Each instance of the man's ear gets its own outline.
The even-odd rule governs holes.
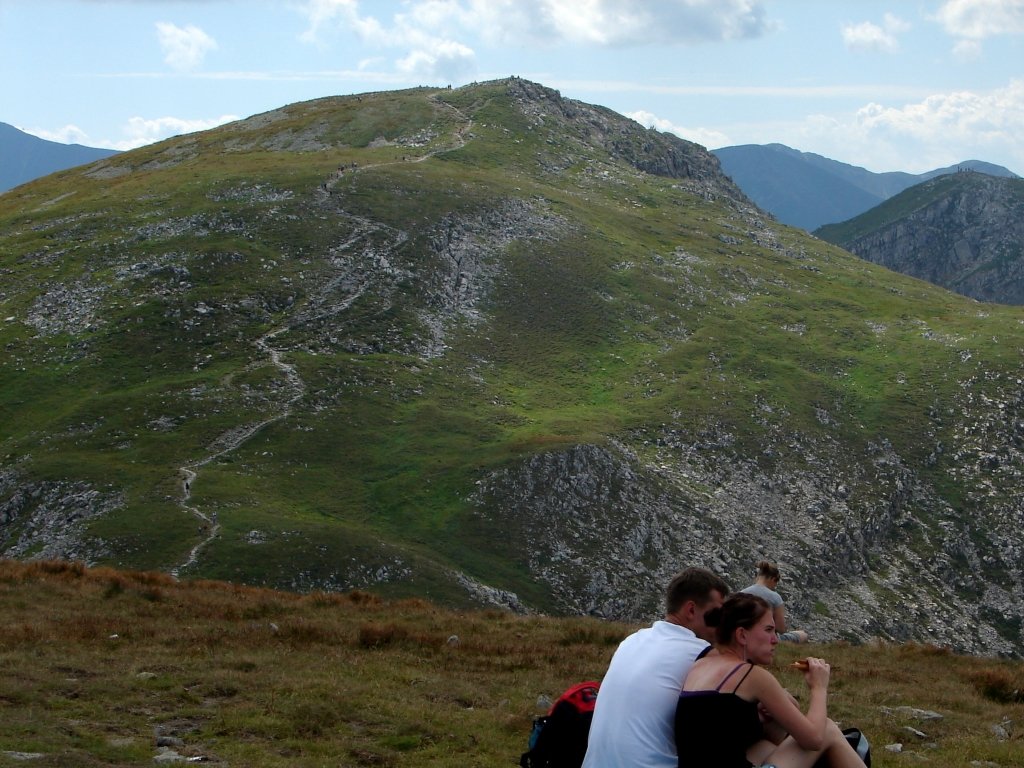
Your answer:
[[[696,618],[698,612],[698,607],[695,601],[689,600],[684,603],[680,611],[682,614],[683,618],[689,622]]]

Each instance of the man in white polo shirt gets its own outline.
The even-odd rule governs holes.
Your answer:
[[[583,768],[678,768],[678,759],[674,737],[674,716],[683,682],[693,662],[709,648],[715,632],[704,623],[704,613],[720,605],[730,590],[727,584],[715,574],[703,568],[688,568],[673,578],[666,591],[666,613],[664,619],[634,633],[621,642],[601,683],[591,726]]]

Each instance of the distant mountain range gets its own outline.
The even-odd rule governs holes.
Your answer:
[[[876,173],[815,154],[796,150],[781,144],[725,146],[712,152],[720,161],[723,170],[754,203],[771,214],[780,222],[812,231],[823,225],[845,221],[865,212],[906,189],[935,177],[972,169],[991,176],[1017,177],[1004,167],[977,160],[971,160],[920,174],[897,172]]]
[[[0,122],[0,193],[37,178],[62,170],[106,158],[119,153],[115,150],[88,147],[76,144],[71,145],[45,140],[24,132],[8,124]]]

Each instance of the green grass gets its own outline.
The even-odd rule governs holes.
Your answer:
[[[294,594],[210,581],[177,582],[164,574],[96,568],[52,561],[24,564],[1,561],[0,566],[0,655],[1,765],[22,765],[12,753],[35,753],[32,765],[60,767],[141,765],[158,755],[157,738],[171,738],[174,751],[186,758],[261,768],[333,765],[374,766],[508,766],[524,751],[539,696],[553,698],[577,681],[602,678],[615,647],[636,626],[582,618],[560,619],[492,611],[451,611],[422,600],[391,601],[367,592]],[[1021,718],[1023,670],[1020,662],[955,655],[930,645],[840,644],[779,647],[773,671],[805,707],[807,694],[799,675],[785,668],[797,655],[819,654],[833,665],[828,714],[842,724],[860,726],[872,743],[873,765],[883,768],[921,761],[956,768],[986,762],[1001,766],[1020,765],[1024,752],[1012,725]],[[907,708],[937,713],[941,719],[919,721]],[[1009,721],[1010,737],[998,739],[992,727]],[[899,755],[884,747],[903,743]]]

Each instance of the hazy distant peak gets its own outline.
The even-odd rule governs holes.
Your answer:
[[[9,124],[0,122],[0,192],[52,173],[105,158],[117,154],[116,150],[93,148],[75,144],[65,144],[40,138],[24,132]]]

